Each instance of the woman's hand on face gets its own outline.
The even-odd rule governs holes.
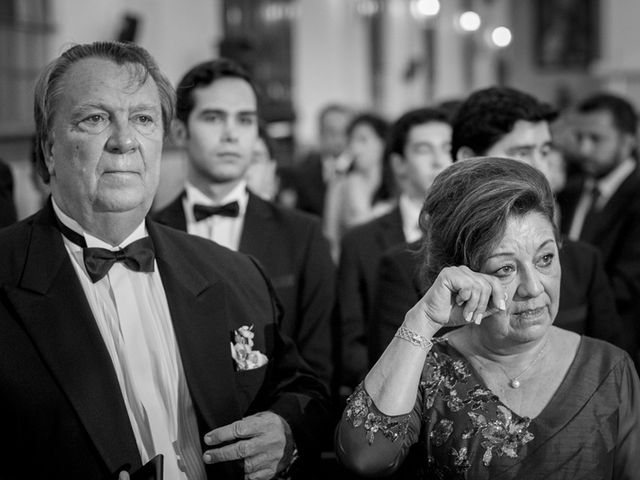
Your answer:
[[[489,275],[475,272],[465,266],[458,267],[447,267],[442,270],[432,285],[422,298],[412,309],[410,313],[423,315],[426,320],[441,326],[456,326],[474,322],[479,325],[481,320],[500,311],[506,311],[506,293],[504,287],[496,277]]]

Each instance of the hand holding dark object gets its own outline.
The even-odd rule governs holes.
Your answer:
[[[293,442],[290,428],[284,420],[275,413],[266,411],[255,414],[233,423],[213,430],[205,436],[205,443],[212,446],[223,445],[203,452],[205,463],[214,463],[237,460],[244,460],[245,479],[260,480],[272,478],[278,473],[287,468],[291,461],[293,454]]]

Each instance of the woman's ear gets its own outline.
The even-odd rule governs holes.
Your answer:
[[[472,149],[466,146],[461,146],[456,153],[456,161],[464,160],[470,158],[476,157],[477,155]]]

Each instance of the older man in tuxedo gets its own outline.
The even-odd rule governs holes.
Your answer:
[[[45,69],[36,86],[35,113],[39,151],[37,165],[44,180],[50,183],[52,198],[41,212],[0,232],[3,255],[0,265],[0,411],[2,478],[108,478],[128,463],[134,469],[160,453],[164,456],[165,477],[170,479],[269,478],[289,467],[297,449],[303,456],[313,443],[313,432],[324,420],[326,390],[299,358],[290,341],[278,334],[278,309],[270,283],[252,260],[208,242],[145,220],[158,184],[163,135],[172,117],[174,95],[170,85],[146,50],[132,44],[100,42],[71,47]]]

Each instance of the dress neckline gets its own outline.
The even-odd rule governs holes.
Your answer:
[[[513,415],[519,419],[528,418],[532,421],[532,425],[540,423],[550,429],[555,422],[553,421],[559,417],[556,414],[559,409],[564,409],[567,401],[566,394],[569,390],[577,391],[575,377],[577,375],[578,365],[581,365],[585,341],[585,337],[581,334],[576,352],[564,377],[556,390],[553,394],[548,402],[537,416],[533,417],[522,416],[507,405],[487,386],[472,363],[445,338],[443,338],[438,342],[450,356],[463,361],[470,374],[468,384],[474,382],[493,393],[498,398],[497,403],[507,409]]]

